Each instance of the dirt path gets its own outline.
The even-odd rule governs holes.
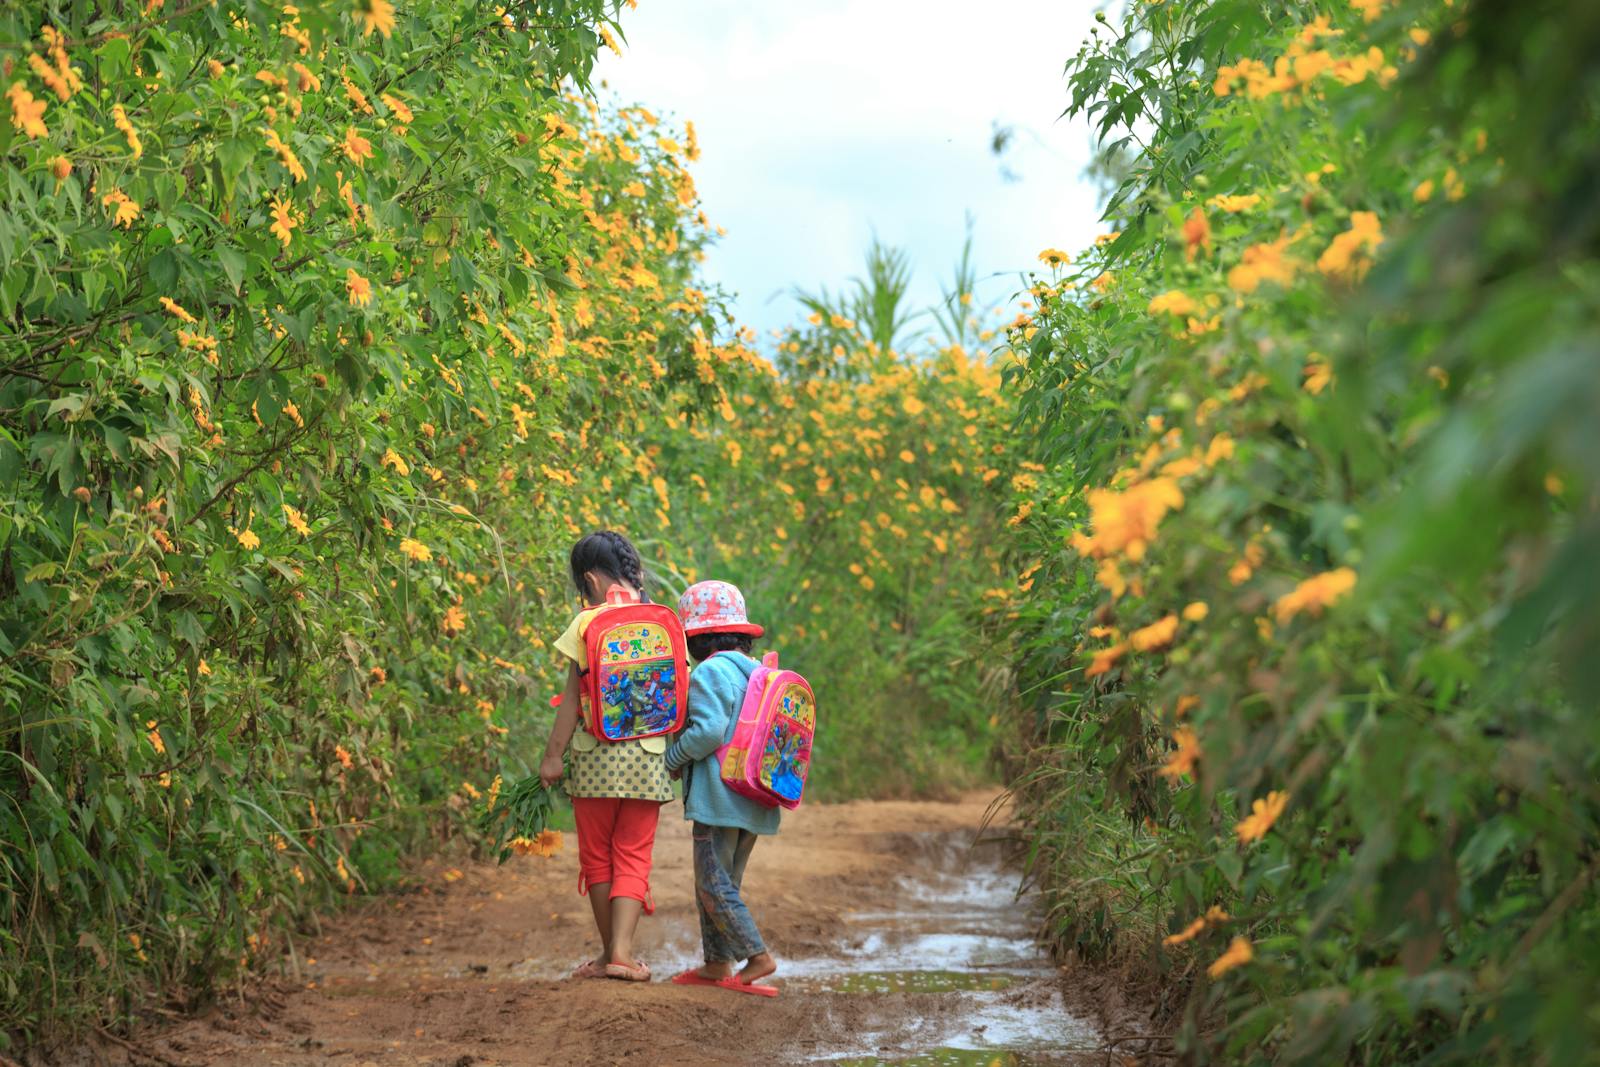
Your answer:
[[[874,802],[808,807],[786,818],[783,833],[758,845],[747,876],[748,898],[779,963],[784,994],[773,1000],[671,985],[663,979],[694,961],[698,951],[687,826],[675,804],[663,812],[654,886],[659,911],[642,925],[640,951],[658,977],[648,985],[561,979],[594,946],[586,902],[576,894],[576,856],[572,842],[554,859],[514,858],[503,867],[429,868],[424,892],[381,900],[329,923],[300,982],[284,982],[247,1005],[225,1005],[144,1043],[146,1048],[184,1065],[338,1064],[347,1067],[449,1067],[600,1063],[740,1065],[817,1062],[974,1063],[1065,1063],[1096,1041],[1092,1027],[1066,1010],[1060,975],[1031,946],[1028,908],[1011,901],[1015,878],[1001,869],[994,847],[972,848],[990,797],[976,794],[954,803]]]

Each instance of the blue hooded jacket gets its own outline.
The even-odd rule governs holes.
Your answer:
[[[686,725],[666,752],[665,759],[669,772],[683,768],[685,816],[688,820],[713,826],[741,828],[764,836],[778,831],[782,808],[765,806],[731,791],[723,782],[716,758],[717,750],[731,738],[750,676],[759,664],[756,660],[737,652],[719,652],[697,665],[690,676]]]

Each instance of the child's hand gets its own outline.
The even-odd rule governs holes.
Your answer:
[[[539,776],[542,784],[551,788],[560,782],[564,774],[564,765],[561,755],[546,755],[541,762],[539,769]]]

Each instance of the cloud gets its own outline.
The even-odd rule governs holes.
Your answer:
[[[729,232],[707,256],[709,279],[738,294],[736,314],[764,333],[797,317],[793,301],[768,297],[796,285],[837,287],[856,271],[871,232],[910,251],[915,269],[913,299],[930,303],[960,252],[967,212],[977,216],[975,247],[980,270],[1001,275],[979,292],[985,302],[1003,299],[1018,288],[1017,272],[1033,268],[1039,248],[1084,245],[1097,231],[1093,189],[1082,179],[1090,142],[1085,127],[1057,120],[1067,101],[1062,67],[1094,24],[1088,5],[1000,0],[985,3],[819,0],[790,4],[697,0],[648,0],[622,20],[627,40],[622,59],[606,55],[595,72],[620,99],[696,124],[703,152],[694,173],[705,211]],[[1020,172],[1020,181],[1007,182],[988,145],[996,122],[1022,131],[1004,164]]]

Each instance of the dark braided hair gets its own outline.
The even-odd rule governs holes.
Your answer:
[[[625,536],[612,530],[600,530],[583,537],[572,548],[569,561],[572,579],[580,594],[586,596],[588,592],[584,585],[584,574],[590,571],[598,571],[627,583],[638,591],[642,603],[649,603],[644,570],[637,550]]]

